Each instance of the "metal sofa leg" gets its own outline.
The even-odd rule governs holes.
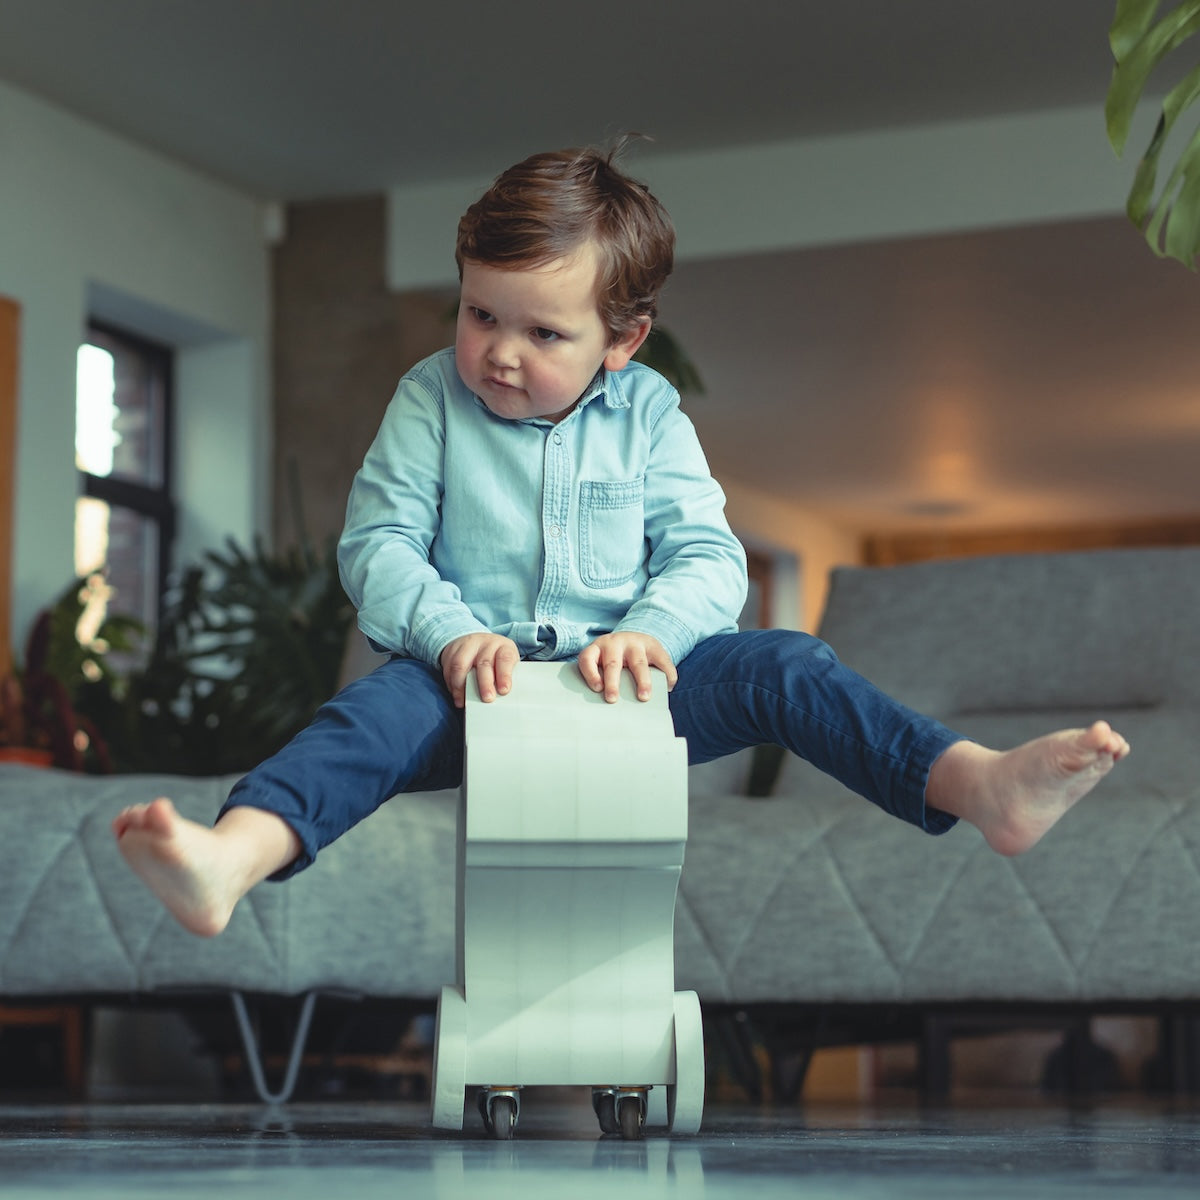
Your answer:
[[[1159,1016],[1158,1051],[1153,1062],[1160,1077],[1158,1082],[1161,1089],[1179,1097],[1200,1094],[1200,1019],[1193,1014],[1167,1011]]]
[[[762,1103],[764,1091],[762,1073],[754,1054],[754,1041],[747,1013],[743,1010],[723,1011],[712,1016],[710,1023],[736,1084],[742,1088],[751,1103]]]
[[[287,1103],[294,1091],[301,1064],[317,996],[315,991],[307,993],[304,998],[281,1088],[275,1093],[267,1087],[260,1048],[251,1025],[243,993],[231,990],[230,995],[253,1085],[262,1103],[275,1105]]]
[[[922,1017],[919,1051],[919,1089],[922,1102],[943,1102],[949,1097],[951,1082],[951,1044],[953,1033],[951,1018],[939,1014],[927,1013]]]

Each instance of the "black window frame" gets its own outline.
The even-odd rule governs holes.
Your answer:
[[[81,344],[102,344],[92,341],[93,334],[118,343],[151,364],[162,389],[162,411],[161,484],[153,485],[118,475],[99,476],[80,469],[83,495],[106,503],[111,508],[123,508],[153,522],[157,533],[155,593],[157,621],[167,587],[177,526],[177,506],[174,498],[175,348],[130,330],[92,317],[87,322]]]

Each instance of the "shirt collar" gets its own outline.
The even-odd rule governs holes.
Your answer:
[[[630,403],[619,383],[618,374],[610,372],[602,365],[588,386],[577,407],[582,407],[593,399],[601,398],[608,409],[624,409],[630,407]]]

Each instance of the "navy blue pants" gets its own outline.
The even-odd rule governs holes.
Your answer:
[[[678,667],[678,681],[669,698],[676,734],[687,740],[689,763],[702,763],[751,746],[773,743],[785,747],[895,816],[936,834],[952,826],[953,818],[925,806],[924,794],[930,766],[960,735],[898,703],[841,663],[826,644],[807,634],[777,629],[715,636],[701,642]],[[237,782],[223,810],[242,804],[275,812],[293,828],[304,847],[300,858],[276,878],[283,878],[310,864],[318,852],[396,793],[451,788],[460,785],[463,767],[463,712],[454,707],[439,671],[415,659],[393,658],[365,677],[350,684],[318,711],[311,724],[275,755]]]

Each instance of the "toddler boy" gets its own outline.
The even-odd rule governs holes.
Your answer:
[[[352,488],[338,556],[342,578],[364,634],[393,656],[372,674],[345,687],[288,746],[237,783],[213,828],[186,820],[165,797],[121,812],[113,824],[124,857],[184,927],[204,936],[222,931],[241,897],[264,878],[282,879],[311,863],[317,852],[396,793],[457,786],[462,774],[462,710],[467,675],[474,671],[485,702],[520,686],[521,659],[575,659],[588,686],[615,702],[620,674],[629,671],[643,700],[661,671],[676,728],[695,764],[764,742],[784,745],[891,813],[936,834],[965,818],[1003,855],[1028,849],[1129,750],[1105,722],[1049,735],[1003,753],[984,748],[895,702],[846,667],[817,638],[791,631],[736,631],[746,589],[745,558],[723,515],[724,502],[674,390],[656,373],[631,360],[650,330],[673,261],[674,229],[655,197],[596,150],[537,155],[506,171],[460,221],[457,248],[461,294],[455,346],[418,363],[402,380]]]

